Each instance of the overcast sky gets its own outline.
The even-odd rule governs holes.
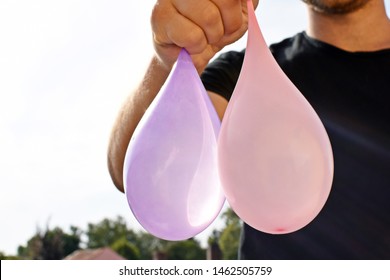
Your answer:
[[[116,114],[123,100],[138,83],[152,54],[149,16],[154,0],[131,1],[127,0],[0,0],[0,185],[1,189],[0,202],[0,250],[8,254],[16,254],[17,245],[23,245],[40,228],[60,226],[67,231],[72,224],[85,229],[88,222],[97,222],[107,217],[114,218],[118,215],[124,216],[131,228],[140,229],[127,204],[125,196],[116,190],[110,180],[106,166],[106,153],[109,133]],[[267,43],[275,42],[303,30],[306,23],[306,12],[303,4],[297,0],[263,0],[257,12]],[[243,39],[226,49],[243,49],[246,43]],[[218,220],[198,238],[205,241],[212,228],[218,226]]]

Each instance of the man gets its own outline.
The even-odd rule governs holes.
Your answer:
[[[274,56],[287,75],[314,107],[326,127],[333,147],[335,163],[335,172],[332,192],[324,208],[316,219],[306,227],[294,233],[283,235],[272,235],[259,232],[244,224],[239,257],[248,259],[390,259],[390,251],[390,134],[390,21],[385,13],[384,0],[304,0],[307,4],[309,23],[307,30],[270,47]],[[224,54],[204,69],[211,58],[225,46],[235,41],[245,33],[247,26],[246,0],[163,0],[157,2],[152,14],[152,28],[156,53],[140,86],[125,103],[113,128],[108,155],[110,173],[115,185],[123,192],[122,171],[125,152],[131,136],[142,115],[166,79],[181,48],[185,47],[192,57],[218,114],[222,118],[240,71],[244,52],[231,52]]]

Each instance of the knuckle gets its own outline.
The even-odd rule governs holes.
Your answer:
[[[171,42],[177,46],[186,48],[189,53],[192,54],[196,54],[202,52],[203,50],[207,45],[207,41],[205,35],[202,30],[203,29],[198,28],[194,28],[192,27],[191,29],[185,28],[187,29],[183,29],[179,32],[175,32],[171,29],[168,33],[168,37],[169,37]]]
[[[215,1],[220,9],[224,24],[224,30],[225,34],[230,34],[235,32],[241,28],[243,21],[243,13],[242,6],[243,4],[238,0],[212,0]]]
[[[197,29],[190,32],[187,32],[186,39],[185,37],[186,44],[188,47],[192,49],[192,51],[197,53],[200,52],[205,48],[207,44],[205,36],[202,30],[198,29]]]
[[[224,29],[222,20],[220,12],[218,8],[214,6],[204,11],[203,16],[203,26],[204,32],[206,35],[209,43],[213,43],[217,42],[223,37],[224,33]]]
[[[221,19],[219,10],[215,7],[216,8],[209,8],[204,10],[203,13],[204,22],[205,26],[210,27],[212,27],[217,25],[220,23]]]

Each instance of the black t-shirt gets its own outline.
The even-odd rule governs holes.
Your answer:
[[[314,108],[324,124],[330,138],[334,154],[334,180],[329,198],[320,214],[307,226],[296,232],[283,235],[273,235],[260,232],[244,224],[240,248],[240,258],[245,259],[390,259],[390,49],[372,52],[347,52],[330,45],[311,38],[303,32],[293,37],[271,46],[271,51],[283,70]],[[210,64],[201,76],[206,89],[230,99],[242,65],[244,54],[243,52],[226,52]]]

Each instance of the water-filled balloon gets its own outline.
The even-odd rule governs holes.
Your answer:
[[[201,232],[214,221],[223,206],[225,199],[220,184],[217,167],[217,142],[216,137],[220,127],[220,122],[190,57],[184,48],[180,53],[176,64],[167,81],[143,116],[131,139],[125,156],[124,173],[125,191],[129,205],[134,215],[141,225],[150,233],[160,238],[168,240],[182,240],[190,238]]]
[[[223,120],[218,142],[218,162],[221,182],[228,202],[240,218],[252,227],[264,232],[276,234],[293,232],[303,227],[312,221],[324,206],[330,192],[333,176],[333,157],[330,142],[324,126],[314,110],[294,85],[285,75],[274,59],[260,31],[251,0],[248,4],[249,22],[247,47],[241,72]]]

